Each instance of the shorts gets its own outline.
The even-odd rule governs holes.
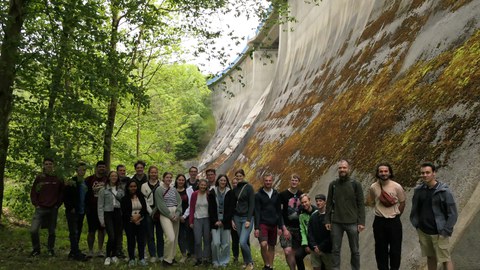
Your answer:
[[[100,226],[100,222],[98,217],[98,213],[97,210],[89,209],[86,214],[88,227],[88,233],[94,233],[99,230],[103,230],[103,227]]]
[[[417,231],[419,237],[419,241],[422,253],[422,256],[435,257],[439,263],[447,262],[451,261],[451,257],[449,249],[450,245],[449,241],[450,237],[445,237],[437,234],[435,235],[430,235],[423,232],[418,228]]]
[[[299,228],[295,228],[287,227],[287,229],[290,233],[291,235],[290,239],[287,240],[284,236],[283,233],[280,237],[280,243],[282,248],[292,247],[293,249],[297,249],[301,247],[301,237],[300,230]]]
[[[318,268],[322,267],[323,264],[324,268],[321,269],[325,269],[329,270],[332,269],[332,254],[330,253],[323,253],[320,255],[312,251],[312,253],[310,253],[311,263],[312,267],[314,268]]]
[[[266,241],[269,246],[275,246],[277,242],[277,225],[260,224],[260,231],[259,242],[263,242]]]

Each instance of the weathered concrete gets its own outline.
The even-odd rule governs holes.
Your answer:
[[[431,160],[441,166],[437,177],[450,185],[458,204],[460,215],[452,240],[453,257],[458,269],[480,269],[480,263],[475,252],[479,248],[480,238],[478,228],[480,155],[480,1],[418,0],[385,1],[377,0],[323,0],[318,6],[291,0],[291,14],[299,21],[279,26],[280,31],[269,31],[259,39],[264,40],[271,34],[278,38],[278,53],[273,64],[261,65],[259,54],[244,58],[236,64],[242,69],[229,71],[233,81],[226,75],[212,86],[216,90],[226,87],[223,91],[215,91],[213,101],[218,127],[215,135],[202,158],[202,166],[218,167],[221,172],[230,172],[242,166],[253,184],[259,187],[259,176],[266,171],[274,173],[277,187],[283,189],[291,172],[298,172],[302,177],[301,187],[313,194],[325,192],[329,182],[336,177],[336,161],[341,158],[351,158],[354,165],[354,176],[361,181],[365,192],[373,179],[372,170],[379,161],[388,160],[394,165],[397,179],[407,190],[409,200],[403,217],[404,233],[402,269],[423,269],[426,259],[421,257],[417,237],[408,219],[412,189],[418,179],[418,163],[424,160]],[[368,210],[367,231],[361,234],[362,269],[376,269],[372,230],[373,212]],[[345,245],[342,269],[348,269],[349,255]],[[224,98],[229,91],[235,94],[232,98]]]

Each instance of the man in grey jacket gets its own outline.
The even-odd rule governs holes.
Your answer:
[[[427,264],[429,270],[437,269],[437,263],[441,262],[446,270],[454,270],[449,250],[450,246],[449,239],[452,234],[458,215],[454,198],[449,188],[446,184],[436,180],[435,166],[431,163],[423,163],[420,169],[420,173],[423,183],[415,188],[412,200],[412,208],[410,216],[410,221],[417,231],[422,252],[422,255],[427,257]]]

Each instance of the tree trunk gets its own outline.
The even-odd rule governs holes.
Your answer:
[[[117,105],[118,101],[116,97],[112,97],[108,108],[108,113],[104,139],[104,150],[103,159],[106,163],[107,167],[108,172],[109,171],[111,166],[111,156],[112,142],[112,138],[115,120],[117,108]]]
[[[10,0],[7,22],[6,22],[4,30],[4,36],[1,43],[0,66],[0,220],[1,222],[2,213],[4,190],[4,183],[6,161],[9,142],[9,136],[8,128],[12,110],[13,108],[13,86],[15,78],[15,68],[19,61],[19,47],[21,36],[21,30],[23,26],[25,14],[24,11],[28,3],[28,0]]]
[[[118,39],[118,28],[120,19],[118,7],[116,1],[111,1],[112,16],[111,35],[110,40],[109,65],[114,70],[110,73],[109,84],[109,89],[112,95],[108,109],[107,117],[107,121],[105,129],[104,140],[104,148],[103,159],[106,163],[107,170],[109,171],[111,166],[111,162],[112,140],[116,114],[118,101],[118,81],[116,77],[117,75],[114,71],[116,69],[117,65],[116,61],[118,52],[116,50]]]

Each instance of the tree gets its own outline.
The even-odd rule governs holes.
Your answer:
[[[3,39],[2,38],[0,61],[0,147],[0,222],[2,213],[4,186],[5,167],[7,156],[7,152],[9,144],[9,125],[13,104],[13,86],[15,78],[15,69],[19,62],[19,48],[21,36],[21,32],[25,18],[25,10],[28,4],[29,0],[10,0],[8,10]]]

